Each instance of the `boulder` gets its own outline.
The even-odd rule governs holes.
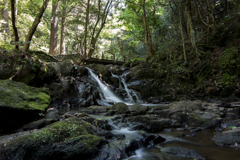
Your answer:
[[[91,125],[87,122],[80,120],[77,118],[69,118],[63,121],[56,122],[43,129],[41,132],[32,134],[15,139],[6,144],[4,148],[4,154],[8,155],[8,159],[39,159],[37,160],[51,159],[55,160],[60,159],[60,160],[65,159],[75,159],[80,157],[83,159],[92,159],[97,152],[103,141],[103,139],[95,135],[93,135],[94,131]]]
[[[111,107],[112,110],[116,110],[117,112],[122,113],[128,112],[128,107],[125,103],[121,102],[119,102],[115,104]]]
[[[88,67],[92,69],[96,72],[100,72],[100,73],[103,77],[107,77],[111,74],[110,73],[105,65],[101,64],[92,64],[88,66]]]
[[[0,80],[0,114],[1,114],[0,118],[1,130],[0,132],[4,132],[12,130],[22,126],[23,125],[35,120],[41,118],[41,114],[44,114],[50,103],[49,89],[45,88],[37,88],[25,85],[24,83],[17,82],[9,80]]]
[[[226,131],[221,132],[223,133],[219,133],[215,134],[212,140],[218,145],[222,146],[233,147],[238,147],[238,144],[240,144],[240,128],[235,128],[237,129]]]
[[[161,82],[158,80],[147,78],[143,78],[140,80],[136,79],[132,79],[132,80],[128,82],[128,88],[131,89],[132,89],[139,92],[140,94],[142,99],[146,99],[152,96],[154,96],[152,97],[158,96],[162,94],[161,87]]]
[[[53,67],[55,71],[57,76],[59,77],[64,76],[70,76],[71,74],[72,68],[73,70],[73,65],[71,63],[67,62],[63,61],[65,62],[48,62],[47,65]]]
[[[72,73],[74,77],[87,75],[88,71],[85,67],[76,65],[76,66],[73,67],[72,72]]]
[[[174,112],[172,113],[179,112],[190,113],[196,110],[198,110],[202,109],[202,102],[200,101],[179,101],[181,102],[176,102],[172,103],[171,107],[170,108],[170,112]]]
[[[36,61],[33,63],[31,63],[27,61],[27,63],[19,67],[20,68],[17,72],[12,78],[12,80],[19,82],[22,82],[28,85],[33,86],[38,86],[40,87],[45,85],[43,84],[49,84],[49,83],[57,78],[56,73],[56,72],[53,67],[44,63],[39,62],[41,61]]]
[[[133,105],[129,105],[128,108],[129,111],[137,114],[145,114],[147,111],[149,107],[147,106],[145,106],[137,103]]]
[[[161,152],[174,156],[178,157],[189,158],[200,160],[205,160],[206,158],[202,155],[196,151],[194,150],[182,147],[172,146],[167,146],[169,147],[165,147],[161,149]]]

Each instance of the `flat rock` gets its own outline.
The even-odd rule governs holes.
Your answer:
[[[215,134],[212,140],[218,145],[222,146],[233,147],[238,147],[234,145],[239,144],[240,144],[240,128],[238,128],[236,129],[227,131],[223,131],[225,132]]]
[[[161,149],[162,152],[167,154],[179,157],[187,158],[191,158],[199,160],[205,160],[206,158],[202,155],[196,151],[194,150],[182,147],[170,146],[166,147],[165,147]]]

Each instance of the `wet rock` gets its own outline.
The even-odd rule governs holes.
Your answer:
[[[128,69],[128,67],[124,66],[115,65],[111,64],[107,65],[106,66],[110,72],[115,73],[113,74],[121,75],[124,71]]]
[[[147,111],[149,107],[147,106],[145,106],[137,103],[133,105],[129,105],[128,108],[129,111],[137,114],[145,114]]]
[[[128,156],[134,155],[135,150],[139,149],[143,147],[143,143],[142,139],[138,138],[139,139],[134,139],[130,141],[130,143],[126,146],[125,151],[126,154],[127,152]]]
[[[154,132],[163,131],[163,129],[171,127],[175,127],[173,121],[169,119],[163,119],[154,117],[146,116],[135,116],[137,117],[132,117],[128,118],[129,122],[132,122],[132,125],[134,125],[133,129],[142,129],[149,132]]]
[[[149,147],[149,145],[152,146],[166,141],[166,139],[158,135],[151,134],[146,136],[145,137],[143,141],[143,143],[145,147]]]
[[[113,76],[110,78],[113,83],[113,84],[115,87],[119,87],[119,78],[114,76]]]
[[[121,102],[119,102],[115,104],[111,107],[112,110],[116,110],[117,112],[122,113],[128,112],[128,107],[125,103]]]
[[[206,158],[202,155],[196,151],[194,150],[182,147],[168,146],[169,147],[165,147],[161,149],[161,152],[171,155],[179,157],[190,158],[196,159],[199,160],[205,160]]]
[[[219,133],[215,134],[212,140],[218,145],[222,146],[233,147],[238,147],[238,144],[240,144],[240,130],[238,127],[237,129],[226,131],[221,132],[223,133]]]
[[[125,139],[125,135],[121,134],[114,134],[109,131],[103,130],[97,133],[98,136],[103,136],[107,139],[110,139],[121,140]]]
[[[161,88],[160,86],[161,82],[157,80],[150,78],[152,79],[147,78],[149,79],[144,78],[146,79],[137,80],[139,79],[132,79],[129,83],[128,81],[128,85],[129,89],[132,89],[138,91],[140,94],[142,99],[146,99],[152,96],[154,96],[152,97],[158,96],[162,94],[161,92]]]
[[[96,119],[92,122],[91,123],[91,124],[98,128],[99,128],[110,131],[111,129],[112,131],[112,127],[108,124],[107,120],[100,120]]]
[[[80,77],[88,74],[88,71],[85,67],[76,65],[76,67],[75,65],[72,69],[72,74],[74,77],[78,77],[79,76]]]
[[[106,77],[110,76],[110,73],[105,65],[101,64],[92,64],[88,66],[88,67],[92,69],[96,72],[99,72],[103,77],[108,78]]]
[[[0,119],[0,123],[1,127],[0,132],[7,131],[21,127],[21,126],[37,119],[41,119],[41,114],[44,114],[50,103],[50,101],[49,90],[44,88],[39,89],[37,88],[28,86],[23,83],[11,81],[12,80],[0,80],[0,115],[1,113]]]
[[[37,159],[41,160],[46,159],[74,159],[78,157],[82,157],[83,159],[87,159],[94,158],[95,154],[97,153],[98,149],[103,143],[103,139],[95,135],[93,135],[94,131],[91,125],[85,121],[81,121],[77,118],[69,118],[69,119],[62,121],[57,122],[50,125],[42,130],[41,132],[32,134],[18,138],[7,143],[4,149],[4,153],[8,156],[9,159]]]
[[[93,112],[91,113],[95,113],[95,114],[99,113],[103,113],[108,112],[109,109],[110,111],[110,107],[108,106],[91,106],[87,108]]]

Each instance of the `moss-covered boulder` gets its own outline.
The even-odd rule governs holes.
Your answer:
[[[115,104],[110,108],[113,110],[115,110],[120,113],[128,112],[129,110],[128,111],[128,107],[125,103],[121,102],[119,102]]]
[[[45,88],[41,88],[41,89],[33,87],[28,86],[23,83],[21,83],[9,80],[0,80],[0,124],[1,128],[0,129],[0,133],[2,132],[6,132],[17,128],[34,120],[41,118],[41,115],[43,115],[48,107],[50,103],[50,101],[49,90]]]
[[[22,159],[32,159],[45,160],[76,159],[92,159],[97,152],[100,145],[103,139],[97,136],[93,135],[94,131],[90,123],[84,121],[77,118],[68,118],[68,119],[54,123],[45,128],[40,132],[29,135],[13,140],[6,144],[4,151],[8,158],[13,160]]]

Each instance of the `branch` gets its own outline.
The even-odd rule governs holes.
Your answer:
[[[31,0],[30,1],[40,10],[40,8]]]
[[[120,30],[132,33],[138,40],[144,43],[146,42],[140,38],[137,36],[136,36],[134,32],[125,30],[119,28]]]

